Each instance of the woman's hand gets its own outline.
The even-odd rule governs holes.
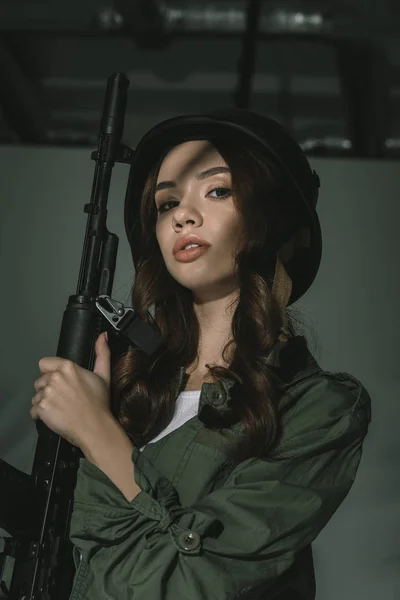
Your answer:
[[[40,419],[53,431],[74,445],[82,447],[86,438],[95,438],[101,430],[101,425],[111,417],[110,408],[110,351],[106,338],[105,331],[96,340],[95,348],[96,358],[93,372],[83,368],[72,361],[58,357],[44,357],[39,362],[39,368],[42,374],[33,384],[37,392],[32,399],[32,407],[30,412],[33,419]]]

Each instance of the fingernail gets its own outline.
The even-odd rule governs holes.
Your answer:
[[[108,332],[105,332],[105,337],[107,344],[108,342]]]

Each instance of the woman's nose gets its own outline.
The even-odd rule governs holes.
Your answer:
[[[189,222],[195,224],[201,220],[201,216],[198,210],[196,209],[191,201],[183,202],[175,209],[174,214],[174,224],[179,225],[183,225]]]

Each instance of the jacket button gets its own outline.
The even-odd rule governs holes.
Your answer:
[[[200,535],[193,531],[187,530],[179,534],[179,543],[182,548],[187,551],[194,550],[198,548],[200,544]]]
[[[213,406],[220,406],[225,403],[225,398],[223,393],[219,391],[213,391],[211,394],[211,402]]]

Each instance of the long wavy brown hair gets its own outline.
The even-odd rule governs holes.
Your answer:
[[[285,183],[280,173],[269,160],[246,146],[209,139],[231,169],[233,199],[245,225],[246,237],[236,256],[236,263],[240,286],[240,292],[233,315],[230,341],[225,345],[222,355],[229,367],[206,365],[213,381],[223,377],[234,378],[236,384],[230,407],[232,422],[241,421],[244,426],[243,440],[235,450],[235,459],[240,461],[253,456],[265,456],[277,443],[279,430],[279,402],[283,392],[279,380],[263,359],[278,340],[282,325],[286,325],[290,338],[298,334],[301,321],[298,311],[287,307],[281,308],[271,292],[277,251],[281,243],[290,237],[301,217],[296,207],[285,194]],[[197,357],[200,328],[193,306],[192,292],[178,283],[167,270],[155,234],[157,215],[153,193],[163,156],[148,175],[141,194],[140,207],[142,234],[138,246],[136,240],[135,279],[132,289],[132,306],[139,316],[149,324],[156,323],[162,335],[163,346],[150,358],[137,348],[131,346],[118,357],[112,369],[111,392],[113,412],[137,447],[143,446],[159,434],[173,418],[177,394],[175,377],[180,368],[191,366]],[[210,406],[202,415],[204,426],[217,430],[230,425],[223,422],[219,413]]]

